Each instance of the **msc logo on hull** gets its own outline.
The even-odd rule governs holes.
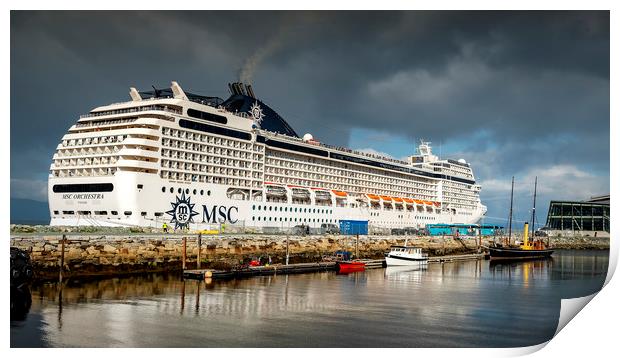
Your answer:
[[[188,228],[190,223],[193,223],[193,217],[199,214],[193,210],[195,204],[191,204],[191,198],[189,197],[186,198],[184,193],[182,193],[181,197],[176,196],[176,202],[171,203],[172,207],[172,210],[165,212],[172,217],[170,222],[175,224],[175,230],[181,228],[181,229]]]
[[[194,216],[198,215],[198,212],[194,211],[194,206],[197,204],[192,204],[189,195],[186,199],[184,192],[180,197],[176,196],[176,202],[171,202],[172,209],[166,212],[171,218],[170,222],[175,224],[175,229],[184,229],[189,228],[190,223],[194,223]],[[227,222],[233,224],[238,221],[238,207],[234,206],[229,207],[221,205],[213,205],[209,207],[206,205],[202,205],[203,210],[202,223],[222,224]]]

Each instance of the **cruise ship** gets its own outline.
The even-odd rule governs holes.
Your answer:
[[[165,223],[174,230],[211,230],[224,227],[247,228],[261,232],[291,228],[300,225],[318,229],[324,224],[338,224],[343,220],[367,220],[371,231],[398,228],[421,228],[434,223],[477,223],[487,210],[479,198],[481,187],[476,182],[470,165],[464,160],[441,159],[432,153],[430,142],[421,142],[416,153],[403,161],[322,143],[309,134],[300,136],[279,114],[255,96],[252,86],[237,82],[228,84],[230,96],[227,100],[185,92],[174,80],[170,87],[142,92],[130,87],[130,100],[95,108],[77,121],[62,138],[53,156],[48,183],[51,225],[161,227]]]

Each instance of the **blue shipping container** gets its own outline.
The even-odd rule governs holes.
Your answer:
[[[354,220],[340,220],[340,234],[345,235],[368,235],[368,221]]]

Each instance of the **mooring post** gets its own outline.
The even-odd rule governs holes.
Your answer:
[[[197,269],[200,269],[201,263],[201,233],[198,234],[197,245],[198,250],[197,257]]]
[[[286,239],[286,260],[285,262],[287,266],[289,263],[289,237],[287,234]]]
[[[356,236],[356,243],[355,250],[356,250],[355,254],[355,258],[357,259],[359,258],[358,254],[358,250],[359,236],[359,232]]]
[[[186,270],[186,251],[187,245],[186,237],[183,237],[182,242],[182,266],[183,270]]]
[[[63,234],[61,242],[61,249],[60,262],[59,279],[59,283],[62,283],[63,277],[64,261],[65,243],[66,239],[66,235]]]

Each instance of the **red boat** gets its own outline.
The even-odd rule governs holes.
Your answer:
[[[355,261],[338,261],[337,264],[337,269],[338,273],[345,273],[363,271],[365,270],[365,262]]]

